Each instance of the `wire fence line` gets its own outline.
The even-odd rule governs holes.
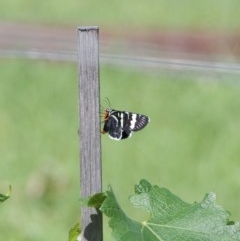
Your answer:
[[[236,34],[231,35],[218,33],[180,33],[176,32],[138,33],[126,32],[117,33],[110,31],[102,31],[100,41],[100,65],[111,65],[126,68],[130,68],[137,71],[149,71],[154,74],[158,74],[165,70],[174,74],[180,71],[208,74],[214,73],[240,74],[240,63],[234,62],[240,58],[240,48],[239,41],[240,37]],[[77,62],[76,38],[75,33],[71,28],[55,27],[50,27],[38,25],[0,22],[0,58],[23,58],[35,60]]]
[[[154,57],[147,57],[126,55],[110,54],[100,54],[100,64],[107,65],[111,65],[125,67],[134,67],[146,70],[146,69],[155,70],[165,69],[176,70],[191,71],[218,72],[227,73],[240,74],[240,64],[234,63],[218,62],[197,60],[183,59],[158,58]],[[0,49],[0,58],[19,58],[39,60],[57,61],[76,62],[77,60],[77,53],[68,51],[54,51],[50,52],[29,50],[10,50]]]

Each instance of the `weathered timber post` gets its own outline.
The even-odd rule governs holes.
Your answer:
[[[100,118],[100,94],[99,71],[99,31],[98,27],[80,27],[77,29],[78,41],[78,58],[79,88],[79,121],[80,149],[80,185],[81,189],[80,194],[82,198],[84,198],[102,191],[102,178],[101,155]],[[92,208],[81,208],[81,216],[82,240],[95,241],[102,241],[103,237],[102,224],[102,215]]]

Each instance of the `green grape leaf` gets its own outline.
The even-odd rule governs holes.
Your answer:
[[[113,237],[117,240],[132,241],[140,241],[144,239],[142,239],[141,228],[141,224],[127,217],[120,207],[110,186],[109,189],[106,193],[106,197],[101,207],[100,206],[100,211],[110,218],[109,225],[112,229],[113,233]]]
[[[200,202],[196,202],[192,204],[185,202],[165,188],[161,188],[155,185],[151,185],[147,180],[141,180],[139,184],[135,186],[135,194],[129,198],[134,207],[140,208],[146,210],[149,214],[149,218],[141,223],[130,219],[123,211],[119,205],[111,188],[106,192],[107,196],[100,209],[104,214],[110,218],[109,225],[112,229],[114,240],[123,241],[240,241],[240,224],[229,220],[229,213],[227,212],[220,206],[215,203],[216,199],[216,195],[212,192],[205,195],[204,199]]]
[[[9,198],[11,193],[11,184],[9,187],[9,190],[7,194],[5,194],[5,195],[0,193],[0,202],[3,202]]]
[[[92,207],[99,208],[102,204],[106,197],[107,197],[105,193],[96,193],[96,194],[89,198],[87,205],[90,207]]]
[[[69,231],[68,241],[77,241],[78,236],[80,235],[81,231],[79,223],[78,223],[74,225]]]

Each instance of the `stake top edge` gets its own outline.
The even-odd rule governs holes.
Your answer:
[[[77,31],[85,32],[84,31],[100,30],[99,29],[99,27],[97,26],[85,26],[81,27],[83,26],[79,27],[78,26]]]

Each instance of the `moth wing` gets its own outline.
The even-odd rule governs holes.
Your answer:
[[[121,125],[122,131],[122,138],[120,139],[125,139],[129,137],[131,137],[132,131],[130,126],[131,124],[130,119],[131,121],[131,113],[129,112],[121,111],[119,116],[120,118]]]
[[[116,116],[109,116],[108,121],[107,119],[108,131],[110,138],[117,140],[121,140],[122,138],[122,129]]]
[[[144,115],[138,114],[132,114],[132,117],[130,123],[131,121],[131,130],[134,131],[138,131],[142,129],[149,123],[150,119],[149,117]]]
[[[122,131],[122,135],[121,139],[125,139],[129,137],[131,137],[132,133],[132,131],[128,132],[130,131],[124,131],[126,130]]]

